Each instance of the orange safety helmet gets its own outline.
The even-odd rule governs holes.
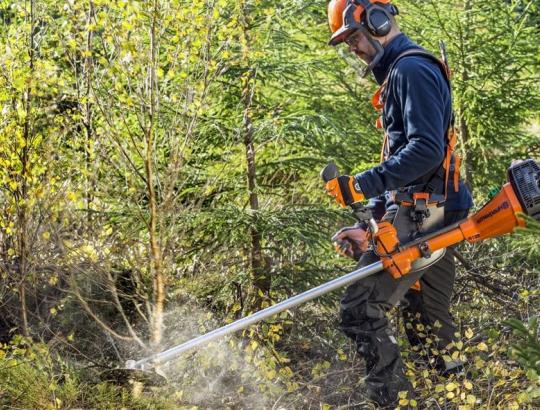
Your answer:
[[[363,1],[347,0],[331,0],[328,6],[328,15],[330,28],[333,34],[329,45],[336,45],[342,42],[351,34],[355,31],[362,22],[362,16],[366,8],[363,4],[364,3],[368,4],[368,8],[370,8],[368,3],[375,5],[383,5],[390,4],[391,0],[367,0]],[[345,21],[346,14],[352,14],[352,18],[355,22],[349,22]],[[355,8],[352,10],[348,10],[350,13],[344,13],[349,7]],[[391,14],[397,14],[397,12],[392,11]]]

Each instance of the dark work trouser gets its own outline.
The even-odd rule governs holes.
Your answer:
[[[420,279],[421,291],[410,289],[404,296],[405,305],[403,309],[403,315],[406,322],[406,331],[409,342],[413,346],[423,345],[427,335],[434,336],[435,349],[442,350],[455,340],[456,328],[449,311],[455,277],[455,261],[452,252],[448,252],[433,268],[427,270]],[[467,217],[469,211],[446,211],[445,216],[445,226],[450,225]]]
[[[355,340],[359,354],[365,358],[367,372],[366,385],[369,397],[383,406],[395,403],[398,391],[411,390],[411,386],[404,374],[403,365],[396,339],[389,328],[385,313],[399,301],[404,299],[409,303],[404,312],[406,318],[419,320],[423,325],[431,327],[443,347],[454,340],[455,326],[449,311],[450,302],[455,275],[455,264],[452,256],[448,252],[444,258],[428,269],[412,273],[396,280],[386,271],[382,271],[370,277],[360,280],[347,288],[341,302],[341,328],[347,336]],[[467,212],[445,212],[445,226],[467,217]],[[366,266],[380,259],[371,251],[365,253],[360,259],[358,267]],[[413,329],[409,329],[408,337],[412,344],[422,343],[422,339],[415,334]],[[422,290],[419,292],[409,289],[419,279]],[[440,326],[435,326],[436,320]]]

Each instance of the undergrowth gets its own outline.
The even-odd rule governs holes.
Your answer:
[[[363,360],[358,357],[353,344],[339,332],[337,306],[339,291],[313,302],[309,303],[225,341],[202,348],[165,369],[169,376],[169,384],[163,387],[146,388],[141,394],[135,394],[131,385],[119,386],[101,381],[98,369],[71,356],[69,361],[60,359],[65,356],[41,343],[33,343],[22,337],[17,337],[0,348],[0,407],[11,409],[259,409],[377,409],[376,405],[366,399],[363,388],[365,373]],[[477,409],[540,409],[540,342],[538,338],[538,304],[540,296],[534,266],[535,260],[525,258],[513,271],[505,261],[498,259],[497,254],[508,255],[515,243],[500,241],[489,248],[477,247],[466,249],[466,257],[475,260],[475,271],[469,271],[460,266],[453,303],[453,313],[458,324],[459,338],[451,353],[437,351],[426,329],[416,329],[425,339],[424,347],[416,350],[409,346],[398,309],[390,314],[395,331],[399,338],[408,376],[415,386],[415,398],[401,397],[399,408],[472,410]],[[460,359],[465,363],[463,372],[445,377],[438,373],[434,365],[438,357],[448,360]],[[207,321],[206,314],[191,324],[201,331],[207,331],[219,324]],[[492,271],[497,273],[497,280],[492,280]],[[233,310],[228,321],[232,321],[235,314]]]

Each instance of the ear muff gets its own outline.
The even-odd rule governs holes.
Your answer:
[[[383,7],[377,4],[373,4],[368,0],[356,0],[357,3],[364,7],[363,20],[369,32],[376,37],[381,37],[386,36],[390,32],[392,25],[390,13]]]

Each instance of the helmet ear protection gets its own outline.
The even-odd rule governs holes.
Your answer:
[[[392,22],[390,13],[386,8],[369,0],[352,0],[352,2],[364,7],[364,12],[362,17],[366,27],[371,34],[377,37],[382,37],[387,35],[390,31],[392,27]],[[395,6],[391,6],[391,13],[395,15],[399,13]]]
[[[376,37],[383,37],[389,34],[392,28],[392,15],[400,14],[398,10],[394,5],[390,4],[391,0],[331,0],[328,7],[329,21],[333,34],[329,44],[334,46],[343,42],[353,33],[356,31],[362,32],[375,51],[372,59],[367,66],[362,75],[367,76],[372,69],[379,63],[384,54],[384,49]]]

